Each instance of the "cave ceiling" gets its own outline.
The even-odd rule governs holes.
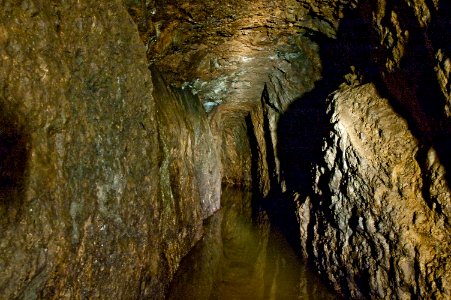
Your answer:
[[[205,1],[195,0],[169,1],[158,0],[154,1],[130,1],[126,3],[130,14],[136,23],[142,39],[146,47],[149,63],[155,66],[164,76],[167,82],[179,88],[189,89],[199,97],[208,113],[218,106],[226,110],[245,113],[260,101],[265,84],[268,85],[268,91],[277,109],[284,110],[293,100],[314,87],[316,81],[320,79],[322,67],[318,46],[309,36],[313,33],[318,33],[329,38],[334,38],[339,21],[346,7],[353,6],[349,1],[246,1],[240,0],[218,1]]]

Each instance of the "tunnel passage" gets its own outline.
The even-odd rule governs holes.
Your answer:
[[[445,39],[449,32],[449,3],[426,1],[423,7],[403,0],[398,3],[347,1],[344,7],[333,1],[318,3],[296,1],[306,8],[285,6],[288,0],[251,4],[238,8],[232,5],[218,13],[213,8],[208,15],[196,12],[198,1],[186,1],[184,8],[174,5],[162,10],[158,4],[136,10],[134,16],[148,50],[149,60],[170,75],[175,84],[190,88],[206,104],[215,106],[208,114],[212,120],[221,109],[228,118],[217,118],[220,125],[215,133],[222,155],[223,176],[237,183],[246,172],[250,172],[253,191],[265,196],[266,208],[272,212],[272,222],[285,228],[294,245],[301,244],[299,251],[343,293],[356,297],[391,289],[385,282],[368,282],[376,275],[368,273],[367,260],[381,257],[391,261],[404,252],[396,234],[388,239],[391,249],[387,251],[374,232],[369,213],[387,228],[408,227],[417,232],[427,232],[429,228],[440,228],[428,214],[446,217],[444,223],[448,227],[449,195],[448,189],[449,171],[449,48]],[[370,96],[386,99],[389,105],[383,110],[399,114],[399,123],[406,122],[408,126],[404,133],[414,135],[420,146],[413,160],[396,159],[391,166],[387,164],[386,156],[403,147],[399,142],[386,153],[378,151],[374,157],[365,153],[355,157],[361,145],[377,146],[385,140],[393,141],[399,131],[380,127],[384,117],[374,113],[376,108],[364,103],[367,95],[357,93],[370,84],[375,85]],[[422,244],[407,243],[422,255],[411,253],[411,261],[417,277],[421,279],[424,260],[432,261]],[[342,105],[356,104],[344,111],[363,117],[349,125],[347,116],[338,116],[335,96],[345,91],[353,91]],[[423,195],[404,194],[406,185],[399,184],[404,177],[411,176],[418,165],[420,176],[409,181],[424,187],[416,189]],[[406,263],[400,260],[400,266],[387,266],[387,278],[392,282],[400,282],[397,273]],[[361,221],[366,219],[370,223],[364,241],[371,245],[368,252],[361,247]],[[383,201],[388,199],[386,190],[392,192],[400,201],[389,201],[389,207],[370,202],[376,198]],[[375,128],[368,135],[361,129],[354,135],[354,125],[364,119],[368,128]],[[403,278],[417,290],[423,283],[415,282],[416,278]],[[331,256],[336,248],[346,249],[343,255]],[[424,225],[416,221],[418,214],[424,214]],[[365,210],[353,210],[353,206],[361,207],[368,203]],[[341,148],[349,138],[352,147]],[[360,266],[353,257],[363,256]],[[362,187],[362,191],[354,195],[355,187]],[[146,31],[143,20],[152,25]],[[399,204],[399,210],[392,210],[391,205]],[[392,290],[386,296],[402,292]],[[383,254],[374,254],[380,249],[385,250]],[[367,168],[359,174],[355,169]],[[382,264],[378,260],[373,270]],[[422,294],[414,289],[412,294]],[[348,169],[356,161],[354,169]]]
[[[32,95],[23,100],[34,126],[49,125],[50,116],[72,119],[65,125],[63,170],[51,186],[43,175],[52,176],[56,170],[43,161],[28,168],[34,172],[27,177],[27,134],[13,109],[0,113],[1,185],[1,223],[17,217],[22,207],[25,216],[23,190],[25,181],[36,182],[36,189],[49,190],[41,199],[43,216],[36,209],[32,218],[20,218],[21,236],[11,230],[12,242],[2,249],[0,264],[7,260],[12,267],[3,269],[0,290],[10,282],[5,299],[35,289],[36,294],[75,297],[90,288],[85,295],[117,294],[155,297],[162,295],[180,259],[201,233],[202,218],[216,210],[223,166],[232,183],[251,173],[261,190],[274,186],[259,181],[284,179],[286,198],[275,198],[272,208],[281,212],[275,219],[286,221],[285,212],[292,216],[291,228],[300,235],[296,240],[319,272],[339,290],[357,298],[428,298],[450,296],[450,270],[451,236],[439,218],[443,209],[436,204],[450,204],[438,163],[420,170],[417,166],[429,152],[412,159],[417,147],[413,137],[403,149],[404,138],[398,138],[403,132],[380,123],[388,115],[402,123],[378,93],[387,87],[390,104],[398,103],[400,114],[417,132],[413,135],[427,147],[435,146],[439,160],[449,159],[449,116],[442,113],[442,89],[449,91],[449,59],[435,57],[449,54],[446,24],[449,17],[448,0],[426,1],[337,1],[277,0],[273,1],[129,0],[123,2],[141,6],[133,15],[147,50],[148,60],[129,19],[114,0],[76,5],[64,4],[21,5],[16,8],[8,0],[2,14],[10,23],[0,29],[0,53],[7,44],[12,68],[4,68],[8,84],[16,85],[20,95]],[[174,99],[159,93],[146,69],[147,62],[168,75],[168,84],[197,93],[202,103],[222,109],[230,102],[236,109],[230,109],[230,126],[224,121],[218,131],[210,135],[211,114],[200,109],[192,119],[188,109]],[[345,93],[340,86],[344,80],[339,73],[351,66],[370,81],[375,81],[378,89],[361,88],[350,79]],[[337,106],[326,112],[326,97],[335,90],[342,110],[356,116],[351,120],[337,113],[338,122],[329,117]],[[310,40],[318,40],[320,51],[328,48],[315,31],[342,42],[328,61]],[[264,98],[267,110],[242,121],[248,113],[240,103],[259,103],[265,82],[269,88]],[[33,131],[33,147],[41,153],[54,153],[50,139]],[[341,9],[345,5],[368,11],[367,17],[352,18]],[[419,3],[442,10],[430,26],[417,20],[429,18],[427,9]],[[440,85],[427,83],[438,66],[446,72]],[[78,228],[85,232],[77,250],[68,243]],[[38,251],[47,238],[53,254],[47,262]],[[335,131],[326,132],[328,152],[323,152],[323,123]],[[19,250],[37,264],[22,264]],[[438,199],[425,206],[423,199],[435,193]],[[422,195],[417,194],[425,180],[431,188]],[[375,3],[377,10],[361,6],[356,3]],[[385,72],[387,63],[399,64],[389,73]],[[79,57],[76,48],[92,54]],[[343,70],[333,66],[335,61],[342,61]],[[225,149],[223,157],[215,155],[220,147]],[[92,78],[102,84],[93,90]],[[377,118],[375,110],[389,113]],[[202,117],[201,126],[190,124]],[[318,181],[312,181],[312,173],[319,174]],[[410,42],[401,43],[407,32]],[[55,20],[61,28],[54,34]],[[362,167],[359,162],[375,158]],[[249,147],[246,142],[246,129],[249,133]],[[169,105],[164,112],[159,104]],[[83,101],[86,94],[92,101]]]
[[[226,104],[218,107],[213,113],[212,120],[214,118],[216,135],[220,137],[220,148],[222,168],[223,168],[222,180],[224,184],[240,186],[246,188],[251,187],[251,157],[249,141],[247,133],[247,124],[244,122],[246,113],[250,109],[244,105]]]
[[[26,174],[27,161],[28,159],[27,138],[23,128],[20,123],[18,118],[13,113],[14,110],[7,107],[3,102],[0,108],[0,224],[3,225],[16,219],[19,215],[23,200],[23,192]]]

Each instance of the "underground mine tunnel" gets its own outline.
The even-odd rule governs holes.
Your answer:
[[[2,0],[0,6],[0,299],[451,299],[451,193],[449,189],[451,161],[451,4],[446,0],[389,1],[337,0],[211,1],[189,0],[60,1]]]

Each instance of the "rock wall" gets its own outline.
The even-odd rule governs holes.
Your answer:
[[[311,143],[305,147],[319,152],[315,159],[302,162],[308,180],[302,180],[295,190],[302,250],[316,268],[341,292],[354,298],[392,298],[409,299],[413,297],[445,299],[451,297],[449,288],[451,275],[449,206],[451,198],[449,183],[451,136],[449,117],[448,65],[449,50],[444,36],[449,36],[449,7],[445,2],[401,1],[392,4],[385,1],[378,1],[373,3],[363,2],[343,17],[338,27],[336,46],[343,50],[339,54],[342,70],[352,65],[351,72],[343,77],[347,82],[326,100],[327,109],[325,113],[311,111],[317,115],[326,115],[329,122],[323,135],[322,147],[311,148]],[[308,187],[313,180],[313,191]]]
[[[160,193],[161,202],[159,209],[161,213],[159,219],[163,240],[167,241],[166,249],[162,252],[166,255],[172,273],[176,270],[178,263],[195,241],[199,239],[203,220],[219,209],[221,189],[221,161],[212,135],[207,117],[199,100],[187,91],[169,88],[160,74],[153,69],[154,94],[158,132],[158,137],[161,154],[159,159]]]
[[[119,298],[162,298],[181,257],[189,250],[202,233],[202,220],[219,207],[220,169],[207,124],[198,107],[184,93],[173,93],[160,85],[153,86],[143,46],[133,22],[119,1],[108,1],[63,3],[24,0],[0,2],[0,253],[0,298],[10,299],[63,298],[107,298],[113,295]]]
[[[373,23],[379,23],[376,31],[385,50],[382,56],[384,65],[379,67],[384,87],[398,113],[407,120],[410,129],[421,144],[417,159],[421,167],[425,188],[424,197],[429,206],[448,221],[451,215],[450,197],[446,192],[449,187],[451,162],[451,117],[450,110],[451,104],[450,73],[451,55],[449,41],[450,33],[451,7],[447,1],[440,1],[433,4],[421,1],[414,4],[407,1],[392,6],[382,2],[378,8],[377,14]]]
[[[298,1],[263,1],[249,2],[238,0],[212,3],[196,0],[164,1],[157,0],[138,3],[134,1],[125,1],[130,14],[138,25],[141,37],[146,46],[149,61],[165,74],[168,81],[177,86],[189,90],[198,95],[209,115],[215,136],[221,137],[217,142],[222,145],[221,150],[224,168],[224,182],[239,185],[250,185],[251,152],[264,157],[258,158],[261,166],[266,163],[266,147],[270,144],[271,152],[276,152],[276,125],[278,115],[295,99],[314,87],[314,80],[319,80],[321,65],[318,56],[317,44],[303,35],[307,30],[318,27],[327,32],[333,30],[331,26],[308,14],[308,7]],[[264,121],[271,132],[268,137],[259,140],[259,147],[250,151],[247,134],[250,127],[255,130],[254,137],[263,138],[263,130]],[[269,189],[268,168],[263,166],[259,175],[263,194],[267,196]],[[276,155],[272,153],[272,157],[268,158],[275,168],[271,167],[271,181],[280,181],[280,170]],[[260,113],[263,90],[267,96],[263,105],[267,111],[264,115]],[[252,113],[252,127],[245,119]]]
[[[336,289],[355,298],[369,297],[374,298],[394,298],[409,299],[413,294],[425,298],[446,298],[450,296],[449,284],[451,279],[450,258],[450,229],[446,218],[428,205],[428,199],[424,198],[425,189],[440,190],[441,198],[449,200],[450,194],[449,188],[436,181],[432,186],[423,181],[421,165],[418,160],[419,142],[409,130],[407,122],[395,112],[387,99],[382,98],[371,83],[338,92],[329,99],[329,116],[333,129],[323,149],[324,162],[316,168],[315,194],[299,206],[302,239],[307,240],[306,253],[316,266],[334,285]],[[433,149],[428,155],[431,164],[437,158]]]

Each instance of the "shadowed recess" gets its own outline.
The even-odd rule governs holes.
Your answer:
[[[2,225],[15,219],[18,215],[23,201],[22,197],[28,156],[27,142],[27,138],[17,117],[12,113],[12,109],[8,109],[5,104],[0,107],[0,216]]]

